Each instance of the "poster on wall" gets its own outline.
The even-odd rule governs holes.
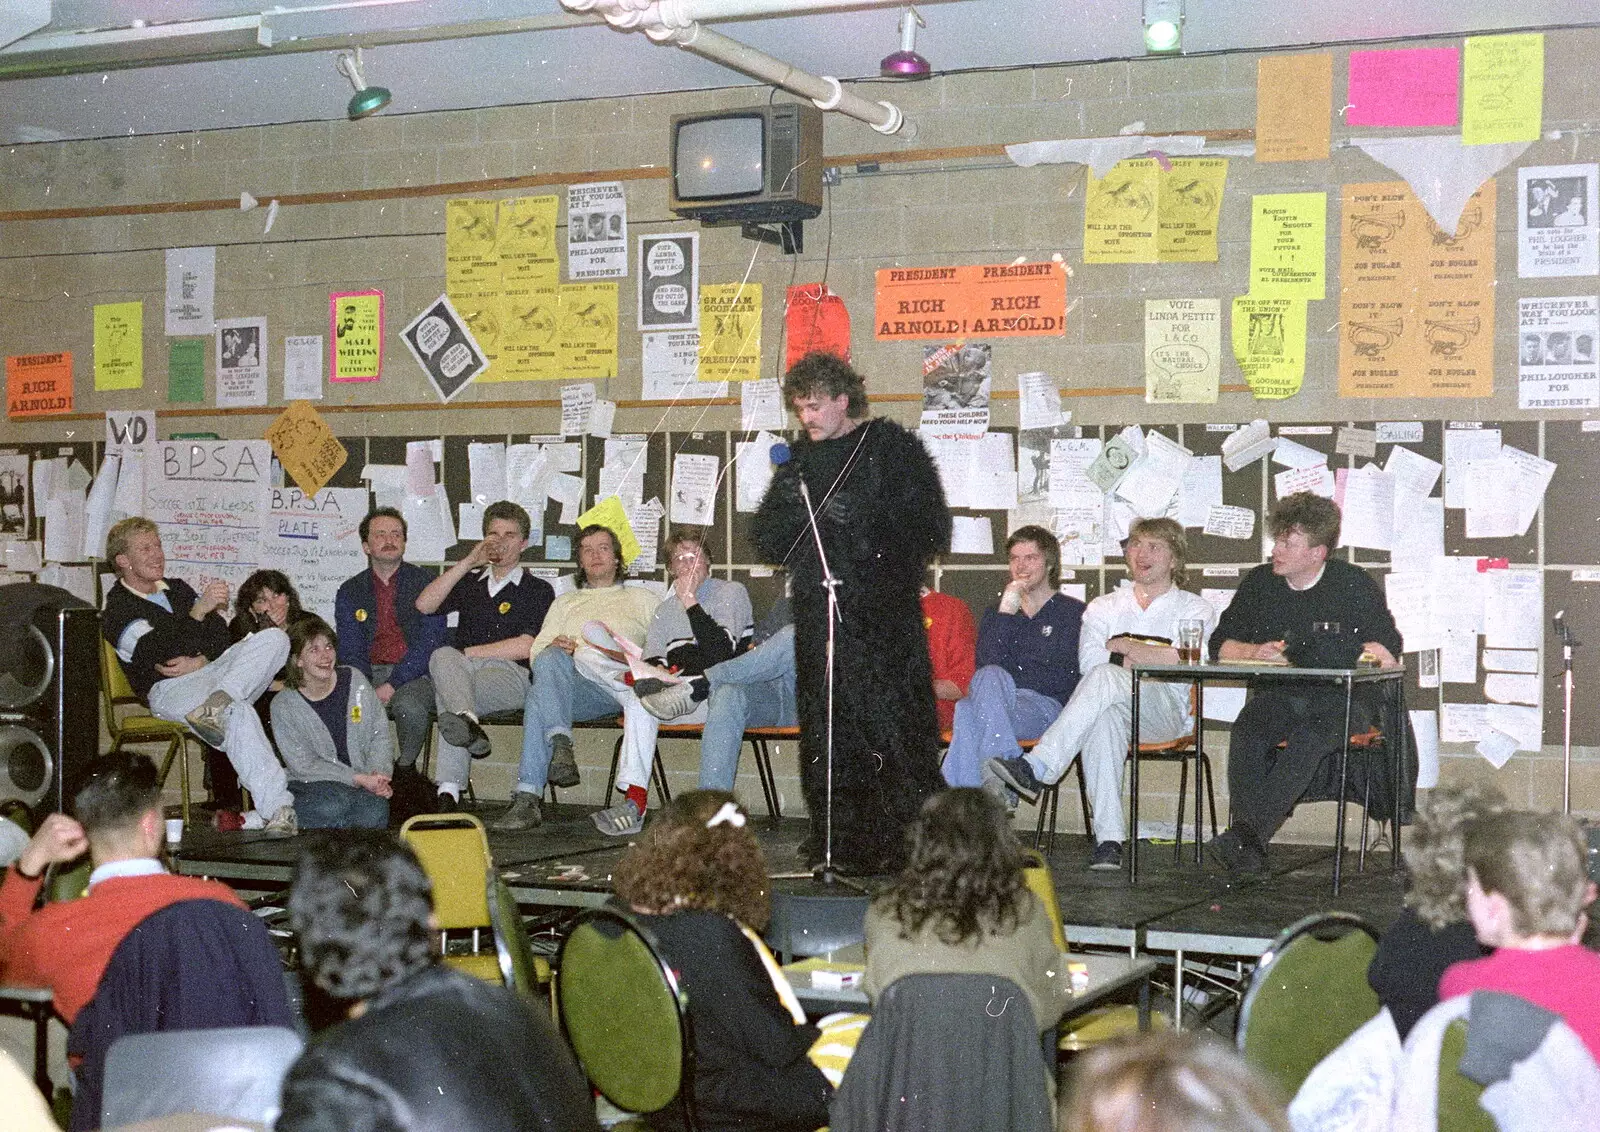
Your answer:
[[[270,507],[271,455],[267,441],[173,441],[160,441],[153,445],[143,514],[159,525],[169,574],[183,578],[199,591],[212,580],[222,580],[235,590],[262,562],[262,542]]]
[[[333,382],[366,382],[378,380],[381,375],[384,321],[384,296],[381,290],[332,293],[329,300],[330,334],[329,379]]]
[[[700,291],[701,318],[698,362],[699,380],[703,382],[750,381],[760,378],[762,310],[762,288],[760,284],[744,283],[706,284]]]
[[[876,339],[907,341],[981,335],[988,337],[1061,336],[1065,333],[1066,275],[1063,263],[1051,262],[896,268],[879,269],[876,274],[874,323]]]
[[[323,396],[322,335],[306,335],[302,336],[285,336],[284,343],[283,396],[284,401],[315,399],[320,400]]]
[[[568,227],[568,279],[576,282],[601,279],[622,278],[627,275],[627,218],[625,193],[621,181],[570,185],[567,192]]]
[[[559,281],[555,236],[559,199],[555,194],[536,197],[519,197],[500,202],[498,217],[495,253],[499,261],[502,287],[527,286],[553,286]]]
[[[602,283],[564,284],[559,289],[555,365],[548,378],[610,379],[618,374],[618,284]]]
[[[1600,296],[1578,296],[1559,298],[1524,298],[1519,301],[1518,407],[1525,410],[1600,407],[1600,353],[1596,353],[1600,337]]]
[[[673,402],[684,400],[702,400],[726,397],[730,391],[726,382],[700,382],[698,378],[699,331],[690,330],[642,334],[642,400]]]
[[[1306,363],[1307,305],[1305,300],[1284,298],[1262,298],[1248,295],[1233,298],[1231,336],[1234,356],[1256,399],[1283,399],[1297,394],[1302,386]]]
[[[488,363],[469,329],[457,313],[448,296],[442,295],[402,330],[402,338],[443,402],[448,403],[470,382],[488,367]]]
[[[142,322],[142,302],[96,304],[93,311],[94,385],[96,391],[139,389],[143,387]]]
[[[29,495],[30,475],[30,458],[26,452],[0,452],[0,535],[18,539],[26,539],[30,529],[31,512]]]
[[[217,320],[215,336],[216,358],[216,402],[218,407],[258,407],[267,405],[267,372],[265,352],[267,338],[265,317]]]
[[[1518,273],[1520,277],[1556,277],[1600,274],[1600,164],[1590,164],[1526,167],[1518,169]]]
[[[348,452],[315,408],[308,401],[293,401],[267,429],[265,436],[284,471],[302,491],[309,495],[317,494],[347,461]]]
[[[1152,299],[1145,302],[1145,378],[1147,403],[1216,403],[1220,379],[1220,299]]]
[[[918,433],[924,437],[942,440],[980,440],[989,428],[992,382],[992,347],[984,343],[954,343],[947,345],[924,348],[923,369],[923,406]]]
[[[8,418],[19,419],[72,412],[74,396],[71,352],[41,354],[7,356],[6,361],[7,395],[6,402]]]
[[[293,579],[303,607],[332,624],[335,594],[342,582],[365,569],[367,564],[358,534],[359,525],[369,506],[366,488],[326,488],[310,495],[297,487],[271,488],[267,522],[261,545],[261,567],[280,570]]]
[[[640,236],[638,254],[638,330],[643,331],[698,329],[699,310],[698,295],[698,232]]]
[[[215,246],[166,249],[165,332],[167,337],[206,336],[211,334],[214,323],[214,297],[216,254]]]

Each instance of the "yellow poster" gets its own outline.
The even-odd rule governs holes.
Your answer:
[[[501,353],[503,302],[500,290],[490,290],[449,294],[449,298],[462,319],[466,323],[490,367],[490,373],[498,366]]]
[[[1455,234],[1440,231],[1405,182],[1346,185],[1343,204],[1339,384],[1341,397],[1492,396],[1492,378],[1496,184],[1491,178],[1469,199]]]
[[[515,198],[500,203],[496,251],[500,264],[504,286],[509,289],[515,286],[555,286],[559,281],[555,236],[558,210],[558,196],[548,196]]]
[[[297,400],[291,402],[267,430],[265,436],[282,467],[307,496],[313,496],[325,486],[349,458],[347,451],[309,400]]]
[[[1160,167],[1154,159],[1127,159],[1120,162],[1102,179],[1089,172],[1085,214],[1084,259],[1085,264],[1153,263],[1158,261],[1157,230],[1157,206],[1160,189]]]
[[[1537,140],[1541,137],[1544,78],[1544,35],[1537,33],[1467,37],[1462,67],[1462,143],[1479,144]]]
[[[330,295],[331,359],[329,379],[333,382],[361,382],[378,380],[381,374],[384,321],[384,296],[381,290],[358,292],[343,292]]]
[[[1306,364],[1307,309],[1305,300],[1240,296],[1233,299],[1231,333],[1233,354],[1254,396],[1262,400],[1287,398],[1300,392]]]
[[[563,379],[605,379],[617,376],[618,358],[618,294],[616,282],[569,284],[560,286],[557,317],[556,362],[559,377]]]
[[[762,303],[761,285],[748,283],[702,284],[700,288],[700,337],[698,359],[698,380],[704,382],[739,381],[754,380],[760,378]]]
[[[1260,297],[1275,297],[1320,300],[1325,297],[1326,232],[1326,193],[1257,194],[1252,200],[1250,295]]]
[[[462,199],[448,201],[446,208],[446,289],[453,302],[460,306],[459,297],[475,293],[498,292],[501,284],[501,267],[496,251],[498,227],[498,202],[493,200]]]
[[[611,494],[577,517],[576,524],[579,530],[592,525],[604,526],[616,534],[620,545],[622,559],[625,566],[632,563],[642,549],[628,518],[620,497]]]
[[[1158,220],[1157,258],[1161,262],[1216,262],[1218,258],[1217,229],[1228,165],[1227,158],[1175,158],[1170,160],[1170,168],[1160,172],[1157,210]]]
[[[508,284],[503,292],[501,310],[503,321],[499,368],[479,378],[480,381],[552,380],[562,376],[558,370],[556,341],[559,295],[558,286],[520,287]]]
[[[96,391],[107,390],[140,389],[143,385],[142,324],[142,302],[95,305],[93,317],[94,352],[94,381]]]
[[[1257,65],[1256,162],[1279,162],[1329,159],[1330,151],[1332,76],[1332,56],[1326,53],[1260,57]]]
[[[1159,299],[1145,301],[1145,374],[1147,403],[1188,403],[1209,404],[1217,402],[1220,375],[1220,299]]]

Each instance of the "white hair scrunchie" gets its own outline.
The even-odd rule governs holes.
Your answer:
[[[734,802],[727,802],[706,822],[706,828],[710,829],[722,824],[728,824],[738,828],[743,828],[746,823],[746,816]]]

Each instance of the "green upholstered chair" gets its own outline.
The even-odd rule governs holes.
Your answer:
[[[1240,1010],[1236,1044],[1247,1060],[1276,1080],[1285,1096],[1294,1096],[1312,1068],[1379,1010],[1378,999],[1367,983],[1367,970],[1377,945],[1377,932],[1361,918],[1341,912],[1310,915],[1285,930],[1261,957]]]
[[[541,985],[549,982],[549,965],[546,959],[534,954],[524,921],[510,889],[492,866],[487,872],[487,905],[499,966],[506,986],[531,999],[537,997]]]
[[[633,917],[612,908],[586,910],[560,946],[555,979],[556,999],[562,1023],[587,1078],[610,1102],[629,1112],[648,1115],[678,1103],[686,1128],[697,1128],[693,1102],[693,1049],[686,997],[648,930]]]
[[[1438,1074],[1437,1113],[1437,1128],[1442,1132],[1494,1132],[1496,1125],[1492,1117],[1480,1106],[1479,1099],[1484,1091],[1482,1086],[1461,1074],[1457,1066],[1466,1051],[1468,1020],[1458,1018],[1447,1025],[1442,1038]]]

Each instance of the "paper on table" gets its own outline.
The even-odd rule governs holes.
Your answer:
[[[548,491],[549,497],[561,503],[561,511],[557,521],[568,526],[576,521],[581,506],[584,486],[582,479],[565,473],[553,473],[550,478]]]
[[[951,552],[955,554],[965,554],[989,556],[994,553],[994,544],[991,520],[988,516],[958,516],[953,517]]]
[[[1254,529],[1255,513],[1248,508],[1225,505],[1214,505],[1209,510],[1204,527],[1205,534],[1234,539],[1249,539]]]
[[[1446,508],[1465,508],[1465,474],[1467,461],[1492,458],[1498,455],[1501,445],[1500,429],[1447,429],[1444,434],[1444,496]]]
[[[1543,643],[1543,574],[1538,568],[1498,570],[1488,572],[1488,591],[1484,606],[1484,629],[1485,643],[1488,647],[1531,649],[1541,648]]]
[[[780,384],[776,378],[761,378],[740,383],[741,417],[741,430],[747,433],[762,430],[781,431],[787,426]]]
[[[1470,630],[1446,625],[1438,630],[1440,639],[1440,679],[1443,683],[1477,684],[1477,634]]]
[[[482,443],[469,443],[469,488],[473,502],[481,507],[508,497],[508,465],[506,449],[504,442]]]
[[[1410,720],[1417,764],[1417,777],[1415,785],[1419,789],[1431,789],[1439,783],[1439,728],[1437,712],[1430,710],[1412,710],[1408,712]]]
[[[561,387],[561,431],[564,436],[584,435],[589,431],[590,414],[596,398],[593,382],[566,384]]]
[[[1286,436],[1280,434],[1272,454],[1271,463],[1290,468],[1309,468],[1327,464],[1328,458],[1325,454]]]
[[[756,511],[770,484],[773,474],[770,451],[779,438],[769,432],[760,431],[754,440],[736,442],[736,512],[751,513]]]
[[[1392,448],[1384,469],[1394,477],[1397,485],[1422,496],[1430,495],[1443,469],[1443,465],[1403,446],[1397,445]]]
[[[1434,497],[1423,498],[1397,485],[1394,498],[1391,550],[1391,568],[1400,571],[1425,571],[1434,558],[1444,556],[1444,508],[1442,498]]]
[[[1070,413],[1064,415],[1061,409],[1060,391],[1054,378],[1049,374],[1038,372],[1018,374],[1019,408],[1019,430],[1056,427],[1070,418]]]
[[[1342,506],[1341,545],[1381,550],[1390,550],[1394,515],[1393,479],[1374,464],[1367,464],[1347,472],[1341,470],[1340,475],[1344,482]]]
[[[1335,491],[1334,471],[1325,464],[1302,468],[1290,467],[1274,474],[1274,490],[1277,500],[1299,492],[1310,492],[1324,498],[1333,499]]]
[[[1413,652],[1438,648],[1441,642],[1434,626],[1431,600],[1433,581],[1425,572],[1404,573],[1390,572],[1385,578],[1386,603],[1402,636],[1404,652]]]
[[[609,437],[612,432],[617,405],[616,401],[605,399],[597,399],[591,408],[589,426],[589,435],[602,438]]]
[[[1193,456],[1186,467],[1180,488],[1176,519],[1183,527],[1204,527],[1210,508],[1222,505],[1222,463],[1219,455]]]
[[[484,537],[483,518],[484,506],[477,503],[460,502],[458,506],[458,515],[457,534],[460,541],[478,541]]]
[[[1488,727],[1481,733],[1475,748],[1476,752],[1497,769],[1501,769],[1514,753],[1519,743],[1515,738],[1493,727]]]
[[[1376,457],[1377,436],[1375,431],[1351,426],[1339,426],[1334,450],[1337,454],[1368,458]]]
[[[1538,706],[1541,702],[1541,685],[1539,677],[1534,674],[1491,672],[1486,677],[1484,683],[1484,694],[1493,703],[1508,704],[1524,704]]]
[[[1443,703],[1441,707],[1440,736],[1442,742],[1453,743],[1476,742],[1488,725],[1488,704]]]
[[[1229,471],[1236,472],[1250,463],[1273,452],[1280,440],[1272,436],[1268,423],[1262,419],[1257,419],[1233,432],[1222,445],[1223,462]]]
[[[1542,745],[1542,718],[1540,709],[1535,707],[1500,704],[1487,704],[1485,712],[1485,718],[1487,725],[1514,737],[1519,749],[1538,752]]]
[[[709,526],[714,522],[718,473],[720,460],[717,456],[679,452],[675,455],[672,470],[671,499],[669,516],[671,523]]]
[[[1534,673],[1538,671],[1539,654],[1532,650],[1514,650],[1486,648],[1483,653],[1483,664],[1485,669],[1492,672],[1525,673]]]

